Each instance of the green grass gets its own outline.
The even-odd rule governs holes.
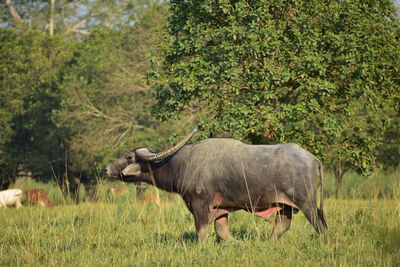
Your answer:
[[[390,198],[392,199],[400,195],[400,171],[387,173],[376,171],[376,172],[368,176],[361,175],[355,172],[346,172],[343,179],[341,198],[350,199],[381,199]],[[333,173],[327,173],[325,180],[324,190],[327,197],[335,197],[335,181]]]
[[[272,228],[272,220],[267,222],[248,213],[240,211],[230,215],[230,224],[233,235],[241,241],[236,243],[218,242],[210,224],[210,240],[205,244],[197,244],[192,216],[178,196],[162,202],[160,207],[153,203],[146,203],[128,198],[114,203],[92,203],[88,202],[77,205],[62,205],[50,210],[35,206],[19,209],[11,208],[0,211],[0,266],[40,265],[83,266],[158,266],[316,266],[396,266],[400,261],[400,232],[399,225],[400,213],[398,200],[337,200],[327,199],[326,204],[326,214],[329,226],[328,232],[322,237],[318,237],[313,229],[301,213],[294,216],[292,227],[277,243],[270,243],[266,239]]]
[[[193,219],[180,197],[160,192],[162,197],[161,206],[141,201],[136,198],[134,186],[120,183],[102,183],[98,195],[100,202],[88,202],[82,190],[81,204],[75,205],[64,199],[55,184],[45,184],[29,181],[15,186],[23,189],[37,187],[46,189],[51,200],[57,205],[53,211],[36,206],[25,206],[21,209],[9,208],[5,210],[0,209],[0,266],[164,266],[400,266],[400,177],[398,173],[365,177],[349,172],[344,180],[343,188],[344,198],[337,200],[329,198],[325,201],[325,211],[329,227],[328,231],[320,238],[301,213],[294,215],[291,229],[275,244],[266,240],[272,229],[274,219],[267,222],[241,210],[230,215],[230,227],[233,235],[240,242],[231,243],[218,241],[210,224],[210,240],[204,244],[197,244]],[[113,201],[108,198],[107,189],[113,186],[127,186],[130,194]],[[332,197],[334,190],[333,176],[327,175],[325,191],[328,197]],[[150,186],[147,192],[156,190]]]

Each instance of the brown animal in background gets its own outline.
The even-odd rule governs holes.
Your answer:
[[[53,208],[54,208],[54,204],[48,199],[46,192],[44,189],[35,188],[24,190],[27,198],[27,202],[30,204],[38,204],[44,207]]]
[[[109,189],[109,194],[111,197],[115,199],[116,198],[127,195],[129,193],[128,188],[122,187],[114,187]]]
[[[159,204],[160,200],[158,195],[157,194],[157,193],[152,192],[150,193],[145,195],[140,198],[140,200],[145,201],[143,202],[147,202]]]

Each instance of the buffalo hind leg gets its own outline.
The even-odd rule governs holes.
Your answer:
[[[219,238],[220,238],[227,241],[233,241],[235,240],[229,232],[228,215],[229,214],[224,214],[216,219],[214,223],[214,227],[217,234]]]
[[[269,240],[274,242],[278,240],[282,234],[286,232],[290,228],[291,224],[292,214],[292,207],[285,206],[284,208],[277,213],[275,221],[275,226],[274,224],[273,230],[270,236],[269,235]]]
[[[317,232],[319,234],[323,233],[327,228],[327,224],[323,214],[321,210],[316,207],[316,205],[315,205],[310,204],[305,206],[302,210],[305,215],[307,219],[313,226]]]

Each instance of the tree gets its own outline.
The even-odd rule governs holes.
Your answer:
[[[76,174],[90,182],[86,174],[97,171],[92,162],[98,163],[111,154],[110,149],[104,149],[115,140],[109,138],[108,132],[117,137],[117,144],[139,124],[141,130],[149,125],[150,112],[145,109],[150,100],[150,94],[142,80],[145,71],[147,51],[150,46],[155,24],[164,22],[165,5],[152,0],[86,1],[54,0],[7,1],[0,3],[1,38],[0,57],[0,80],[1,88],[0,125],[5,130],[0,133],[0,183],[5,189],[12,182],[16,172],[21,169],[33,171],[35,177],[42,180],[57,179],[64,192],[68,194],[68,187],[75,192],[81,181],[71,176]],[[121,106],[129,107],[133,101],[137,104],[132,111],[126,112]],[[152,131],[144,131],[143,135],[150,140]]]
[[[57,112],[55,118],[59,126],[66,127],[70,132],[69,147],[69,154],[73,166],[81,166],[85,169],[94,169],[93,164],[103,167],[117,156],[121,156],[135,145],[145,145],[162,146],[168,143],[160,137],[171,132],[174,126],[166,125],[162,126],[151,119],[150,111],[154,101],[152,94],[145,82],[144,78],[156,29],[165,22],[167,10],[165,4],[153,4],[142,9],[136,24],[119,29],[100,29],[93,31],[91,35],[83,39],[77,50],[73,63],[68,67],[62,86],[63,96],[62,109]]]
[[[293,1],[289,0],[267,1],[188,1],[176,0],[171,2],[168,28],[161,39],[148,79],[156,94],[157,102],[154,113],[162,121],[177,116],[186,110],[194,110],[205,130],[204,135],[227,131],[233,137],[255,143],[296,142],[324,159],[336,168],[337,192],[339,196],[342,175],[347,166],[367,172],[374,164],[374,155],[382,142],[384,130],[391,124],[393,111],[398,103],[400,50],[399,33],[399,22],[392,2],[388,0],[368,1]]]
[[[385,131],[384,140],[383,146],[380,148],[377,156],[380,164],[382,164],[382,167],[387,170],[394,170],[399,169],[400,165],[400,106],[398,109],[399,112],[395,115],[394,123]]]
[[[159,4],[163,1],[153,0],[117,0],[113,1],[101,0],[83,0],[79,1],[67,0],[5,0],[5,2],[0,4],[0,10],[4,11],[0,15],[0,23],[4,26],[21,30],[34,29],[50,35],[59,34],[65,37],[79,37],[87,35],[97,27],[113,29],[117,29],[134,24],[139,19],[141,12],[147,7]]]
[[[28,31],[22,34],[18,34],[11,30],[0,28],[0,39],[2,44],[0,48],[0,85],[2,89],[0,93],[0,111],[2,115],[0,121],[3,130],[0,136],[0,178],[6,188],[15,176],[16,172],[22,168],[31,170],[37,175],[43,175],[44,168],[51,172],[50,164],[56,168],[64,163],[64,132],[56,127],[52,120],[52,111],[58,108],[60,102],[58,84],[61,78],[61,71],[64,65],[70,58],[71,54],[66,42],[60,38],[46,35],[36,31]]]

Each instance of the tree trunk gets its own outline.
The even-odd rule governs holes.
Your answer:
[[[55,4],[55,0],[50,0],[50,4],[49,21],[49,35],[54,35],[54,14]]]
[[[335,195],[336,199],[338,199],[340,194],[341,194],[341,190],[343,174],[339,172],[336,172],[335,170],[335,174],[336,188]]]
[[[336,190],[335,195],[337,200],[341,194],[341,190],[343,177],[344,175],[348,170],[349,169],[345,162],[339,161],[334,166],[334,172],[336,184]]]

